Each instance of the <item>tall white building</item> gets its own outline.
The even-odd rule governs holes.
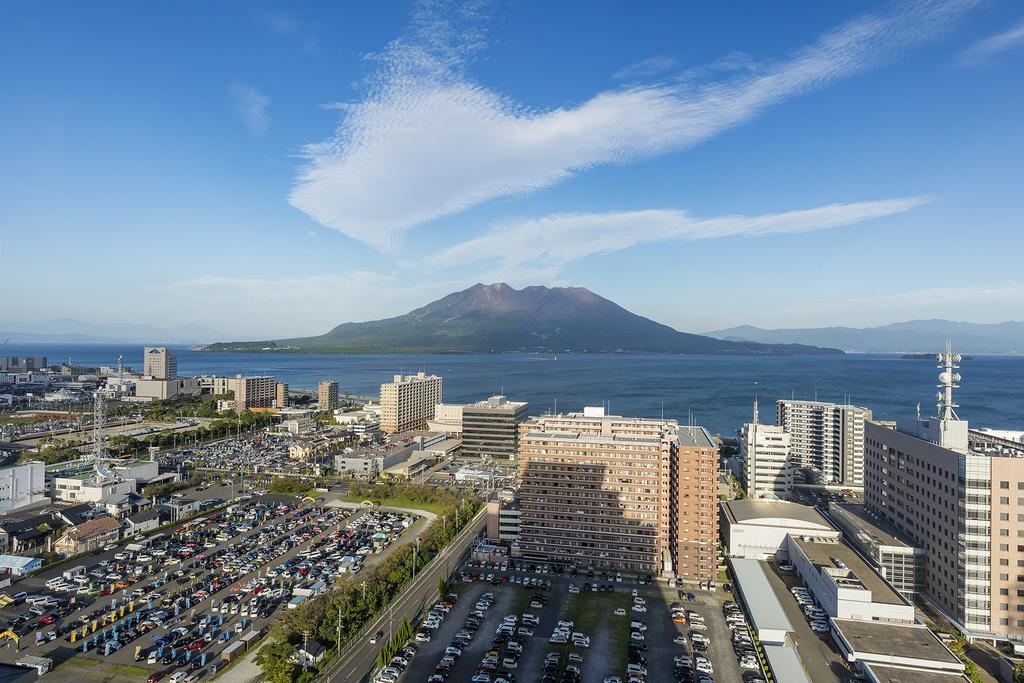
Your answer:
[[[753,421],[744,425],[740,433],[740,452],[735,469],[735,473],[742,483],[749,498],[789,498],[792,488],[795,468],[790,461],[790,435],[779,425],[760,425],[757,404],[755,400]]]
[[[145,347],[144,352],[144,365],[143,376],[163,380],[176,378],[177,374],[177,359],[166,347]]]
[[[776,423],[790,435],[790,459],[794,464],[818,472],[821,483],[838,484],[854,487],[863,487],[864,437],[864,423],[872,419],[872,411],[856,406],[814,401],[778,400]]]
[[[0,468],[0,512],[9,512],[45,500],[45,464],[40,461],[31,461],[24,463]]]
[[[393,382],[382,384],[380,388],[381,428],[384,433],[394,433],[426,427],[427,420],[434,418],[436,404],[442,403],[442,378],[435,375],[427,375],[422,371],[414,375],[395,375]]]

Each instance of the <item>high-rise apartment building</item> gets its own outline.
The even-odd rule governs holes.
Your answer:
[[[955,415],[952,392],[960,378],[955,372],[960,358],[948,349],[940,355],[939,398],[936,417],[898,423],[896,430],[870,421],[865,428],[865,508],[892,526],[924,551],[921,593],[968,637],[1024,642],[1024,447],[988,448],[972,442],[967,422]]]
[[[337,382],[325,380],[319,383],[318,392],[318,400],[320,410],[333,410],[339,407],[339,388]]]
[[[503,459],[513,459],[518,451],[519,425],[526,419],[528,411],[528,403],[508,401],[505,396],[493,396],[484,401],[462,406],[462,454],[468,457],[489,457]]]
[[[855,406],[814,401],[778,400],[777,405],[777,425],[783,428],[790,436],[790,459],[795,465],[815,471],[821,483],[861,487],[863,483],[864,422],[872,419],[872,412],[868,409]]]
[[[520,496],[520,548],[524,556],[581,567],[666,575],[696,580],[713,578],[716,572],[718,527],[717,485],[718,448],[703,427],[685,428],[670,420],[655,420],[605,415],[602,408],[586,408],[583,413],[534,417],[521,425],[519,448]]]
[[[283,408],[288,405],[289,387],[288,383],[276,383],[275,396],[275,407],[279,408]]]
[[[234,400],[236,412],[242,412],[254,408],[273,408],[277,398],[277,385],[276,378],[272,376],[248,376],[236,375],[234,388],[235,396]]]
[[[442,402],[442,378],[435,375],[426,375],[423,371],[415,375],[395,375],[393,382],[382,384],[380,388],[381,430],[386,433],[394,433],[426,427],[426,421],[434,416],[435,406]]]
[[[758,407],[755,401],[752,423],[743,424],[739,437],[740,454],[734,461],[734,473],[743,485],[749,498],[775,498],[788,499],[791,493],[794,477],[794,466],[790,460],[790,436],[783,427],[776,425],[763,425],[759,423]]]
[[[0,359],[0,371],[11,372],[27,372],[35,370],[41,370],[47,368],[47,358],[42,356],[38,357],[18,356],[7,356]]]
[[[177,359],[166,347],[145,347],[144,352],[144,363],[143,376],[155,379],[174,379],[177,375]]]

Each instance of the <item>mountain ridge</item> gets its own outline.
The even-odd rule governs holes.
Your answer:
[[[1008,355],[1024,353],[1024,321],[1007,321],[999,323],[974,323],[933,318],[898,322],[863,328],[840,326],[813,328],[788,328],[766,329],[749,325],[744,325],[704,333],[709,336],[723,340],[768,343],[798,343],[832,347],[855,353],[931,353],[941,350],[949,339],[958,352],[981,354]]]
[[[832,354],[840,351],[799,345],[786,345],[725,341],[683,332],[631,312],[585,288],[531,286],[517,290],[504,283],[476,284],[462,291],[454,292],[402,315],[374,321],[341,323],[322,335],[311,337],[211,344],[203,348],[210,351],[267,351],[339,353],[494,353],[517,352],[622,353],[803,354]]]

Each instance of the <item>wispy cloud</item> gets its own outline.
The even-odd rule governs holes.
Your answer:
[[[380,67],[364,100],[345,105],[336,132],[329,140],[304,148],[309,162],[298,176],[289,201],[317,221],[383,251],[394,249],[406,229],[499,197],[526,193],[552,185],[596,165],[623,163],[689,147],[752,118],[771,105],[867,69],[939,33],[979,0],[923,0],[899,4],[892,12],[864,15],[834,29],[787,59],[714,82],[635,85],[602,92],[574,107],[535,111],[471,80],[466,73],[466,59],[482,46],[482,30],[462,31],[467,12],[460,7],[425,5],[406,37],[392,43],[379,58]],[[469,19],[478,22],[478,13],[469,10]]]
[[[269,130],[270,122],[267,112],[270,102],[270,98],[256,88],[251,86],[235,83],[228,88],[228,93],[234,109],[245,125],[250,135],[259,136],[264,134]]]
[[[677,65],[678,61],[675,57],[664,55],[654,56],[624,67],[612,75],[614,79],[626,80],[638,78],[647,78],[673,68]]]
[[[984,62],[996,55],[1011,49],[1024,46],[1024,20],[1014,27],[1006,31],[976,42],[959,55],[959,62],[961,66],[974,66]]]
[[[565,264],[591,255],[618,251],[635,245],[670,240],[697,240],[727,237],[801,233],[844,226],[905,212],[931,200],[927,197],[907,197],[887,200],[833,204],[809,209],[752,216],[735,215],[710,218],[691,217],[686,211],[666,209],[622,212],[561,214],[503,224],[487,234],[440,251],[432,260],[435,265],[447,267],[480,262],[495,262],[503,269],[526,270],[552,274]]]
[[[303,51],[308,55],[318,54],[320,45],[319,38],[319,25],[315,22],[303,20],[291,13],[280,11],[267,11],[257,15],[256,20],[279,36],[295,39],[299,41]]]

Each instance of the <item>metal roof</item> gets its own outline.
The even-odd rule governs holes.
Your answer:
[[[793,628],[775,592],[769,583],[761,563],[757,560],[745,558],[732,558],[731,562],[738,587],[751,615],[753,625],[758,631],[769,630],[792,632]]]
[[[773,676],[776,681],[787,683],[812,683],[804,670],[802,664],[795,648],[790,646],[768,645],[763,645]]]
[[[742,499],[725,502],[724,504],[731,519],[738,522],[755,522],[760,519],[789,519],[817,526],[824,530],[833,530],[831,524],[813,507],[785,501],[774,501],[758,499]]]

